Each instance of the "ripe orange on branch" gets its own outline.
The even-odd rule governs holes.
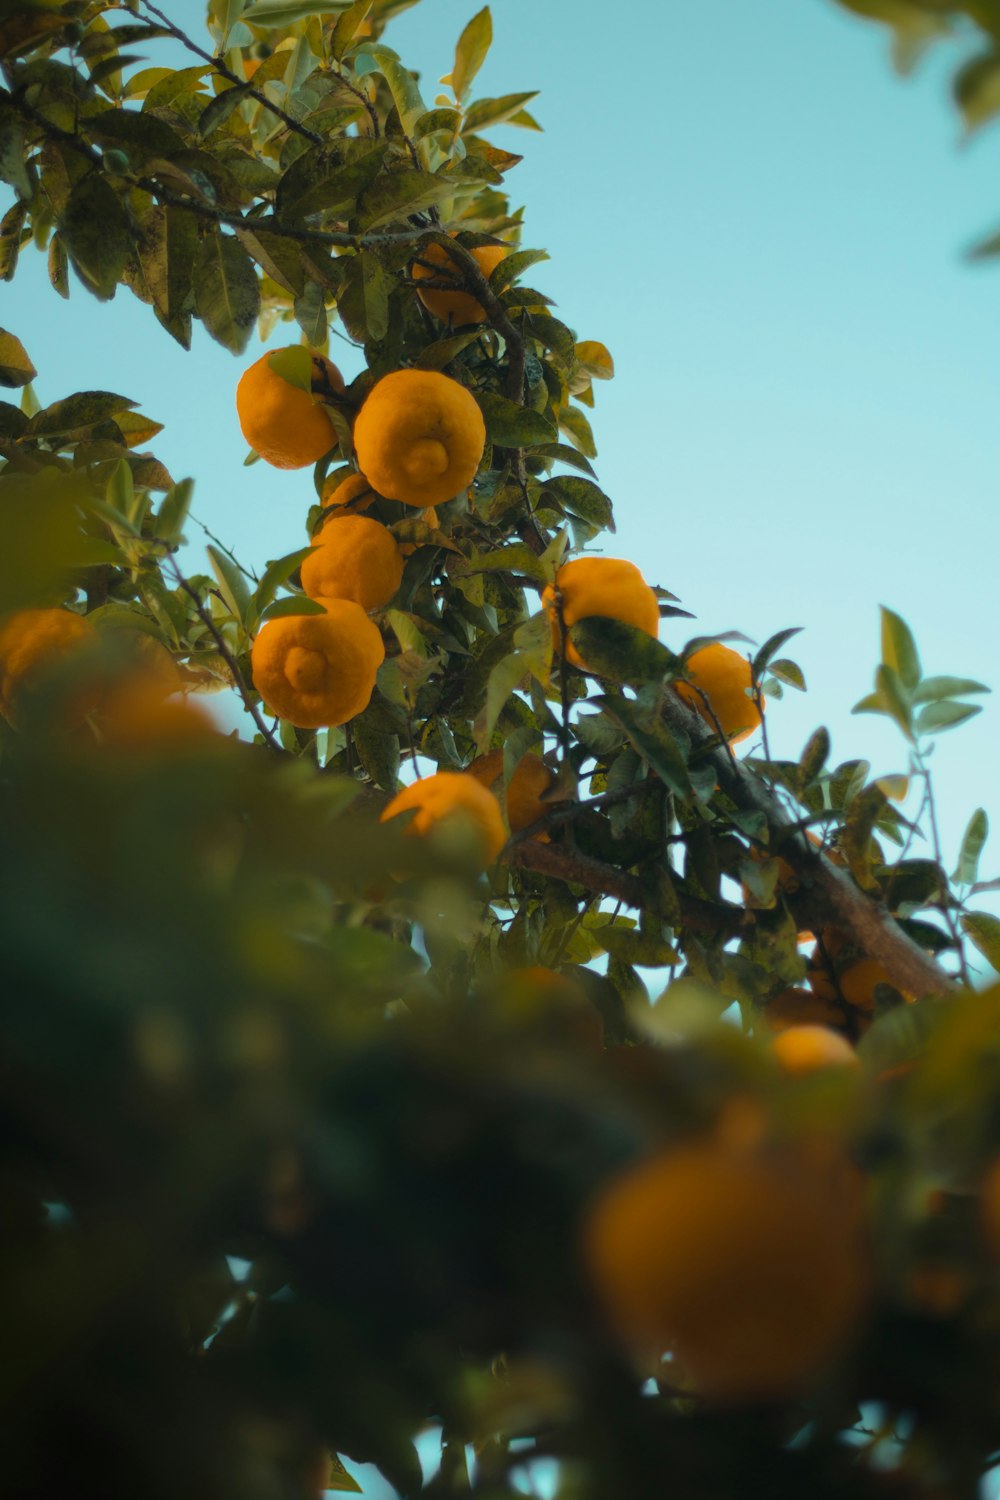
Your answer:
[[[837,1356],[856,1323],[864,1305],[867,1277],[855,1197],[848,1190],[843,1158],[826,1163],[801,1153],[756,1148],[740,1151],[717,1140],[680,1147],[643,1162],[613,1181],[597,1199],[585,1225],[584,1248],[587,1266],[611,1325],[636,1351],[659,1352],[671,1347],[701,1394],[727,1402],[780,1399],[803,1389]]]
[[[749,691],[752,686],[752,674],[749,661],[724,643],[714,642],[694,652],[685,663],[691,682],[678,681],[672,684],[680,697],[700,714],[712,728],[720,727],[728,742],[735,744],[751,735],[761,724],[761,712]]]
[[[237,386],[236,401],[241,430],[247,442],[270,465],[283,469],[296,469],[315,463],[336,444],[336,433],[323,406],[317,403],[313,395],[288,381],[270,365],[271,354],[283,351],[269,351],[245,371]],[[339,370],[325,357],[314,355],[312,359],[313,387],[340,393],[344,390],[344,382]]]
[[[843,1035],[823,1024],[796,1024],[781,1030],[771,1043],[772,1052],[782,1069],[793,1075],[805,1074],[829,1067],[843,1066],[856,1067],[858,1063],[857,1055]]]
[[[439,772],[413,783],[398,793],[383,810],[380,820],[384,822],[411,810],[415,814],[407,827],[407,833],[413,836],[427,836],[440,826],[464,826],[479,847],[484,867],[494,862],[506,841],[506,832],[497,798],[477,780],[465,772]]]
[[[345,515],[331,518],[313,543],[311,552],[301,563],[302,588],[309,597],[324,603],[331,599],[350,599],[367,611],[381,609],[396,593],[402,579],[404,564],[402,553],[391,532],[376,520],[360,515]]]
[[[378,669],[386,655],[381,634],[358,603],[350,600],[332,599],[326,602],[325,614],[283,616],[265,623],[254,642],[251,657],[253,683],[268,709],[301,729],[339,726],[364,710],[370,701]]]
[[[478,469],[486,441],[485,423],[479,408],[469,391],[456,381],[436,371],[405,369],[388,374],[375,384],[357,415],[353,436],[358,465],[380,495],[424,509],[450,500],[470,484]]]
[[[418,289],[418,296],[425,307],[441,321],[457,327],[486,321],[487,313],[474,295],[462,289],[462,269],[442,243],[432,242],[419,249],[418,257],[410,267],[414,281],[433,280],[449,280],[455,283],[455,290],[431,287]],[[469,251],[486,280],[509,252],[509,246],[472,246]]]
[[[656,596],[636,566],[627,560],[602,557],[580,557],[564,564],[556,575],[555,586],[547,584],[542,595],[542,604],[549,612],[555,650],[559,651],[562,644],[556,595],[560,594],[562,618],[567,631],[580,620],[595,616],[615,619],[641,630],[654,638],[658,637],[660,617]],[[590,670],[568,638],[565,645],[566,660],[583,670]]]
[[[512,774],[505,795],[503,787],[504,759],[503,750],[495,750],[476,758],[469,766],[466,773],[472,776],[504,802],[511,832],[516,833],[536,822],[545,815],[552,805],[543,798],[555,783],[555,776],[537,753],[527,752],[519,761]],[[549,841],[549,834],[543,831],[534,836],[542,841]]]

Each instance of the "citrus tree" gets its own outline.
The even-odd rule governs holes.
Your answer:
[[[534,130],[531,94],[475,97],[492,21],[484,8],[463,29],[443,95],[427,101],[385,31],[410,0],[211,0],[205,34],[148,0],[24,0],[0,7],[0,174],[12,190],[0,230],[1,273],[42,249],[56,294],[134,295],[184,348],[196,321],[234,353],[234,401],[253,459],[298,473],[303,530],[277,560],[184,549],[191,490],[145,449],[160,429],[131,400],[99,388],[38,408],[30,349],[12,326],[0,340],[0,713],[0,902],[5,974],[0,1041],[4,1483],[9,1494],[270,1500],[359,1487],[344,1462],[374,1463],[399,1494],[515,1494],[532,1482],[563,1495],[975,1495],[1000,1442],[1000,990],[972,988],[969,952],[1000,964],[998,922],[975,907],[987,818],[973,813],[953,872],[941,851],[928,758],[934,736],[975,714],[982,683],[925,674],[906,622],[883,610],[881,658],[860,709],[894,719],[902,738],[899,776],[875,779],[863,760],[833,766],[824,727],[791,757],[769,741],[767,702],[804,684],[783,628],[764,644],[684,636],[680,602],[605,546],[613,505],[596,480],[590,410],[613,357],[559,319],[527,278],[540,259],[504,189],[520,158],[491,140],[499,123]],[[216,690],[237,696],[246,730],[225,736],[197,699]],[[851,2],[904,27],[956,7]],[[333,319],[365,364],[349,385],[328,354]],[[282,322],[288,342],[256,358],[247,345]],[[438,1449],[426,1474],[414,1446],[423,1433]]]

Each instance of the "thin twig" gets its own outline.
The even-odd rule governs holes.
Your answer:
[[[944,875],[943,855],[936,810],[931,774],[920,748],[914,750],[915,758],[925,785],[925,798],[929,818],[935,862],[939,871]],[[949,892],[945,890],[942,894],[941,910],[956,949],[961,977],[964,984],[971,987],[972,981],[967,965],[962,937],[954,912],[948,899]]]
[[[179,42],[189,51],[209,64],[218,75],[226,79],[244,92],[244,96],[252,99],[279,119],[291,130],[309,140],[314,145],[324,145],[324,138],[304,125],[273,102],[262,92],[236,74],[217,56],[199,46],[157,6],[150,0],[143,0],[146,10],[158,20],[175,40]]]
[[[191,514],[190,518],[219,549],[224,552],[244,576],[253,584],[258,585],[260,580],[252,571],[247,569],[227,546],[197,517]]]
[[[222,633],[197,591],[184,575],[173,557],[164,558],[174,575],[179,586],[193,602],[197,615],[212,637],[232,676],[234,684],[256,727],[270,747],[279,755],[284,755],[285,751],[271,729],[267,726],[250,694],[237,661]]]

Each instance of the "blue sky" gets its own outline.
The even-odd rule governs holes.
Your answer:
[[[903,769],[906,755],[894,729],[848,711],[869,688],[878,650],[878,603],[890,604],[912,623],[928,670],[958,672],[997,684],[995,558],[1000,555],[995,473],[1000,271],[963,265],[962,248],[1000,222],[1000,127],[965,144],[947,96],[947,54],[933,54],[907,83],[892,77],[885,34],[823,0],[673,0],[612,10],[591,0],[495,0],[495,43],[476,92],[490,95],[537,87],[542,135],[503,128],[493,138],[527,157],[508,179],[515,202],[526,204],[525,245],[546,247],[553,258],[531,275],[581,337],[603,339],[617,359],[617,379],[598,388],[599,479],[615,501],[619,528],[607,551],[632,558],[698,615],[689,632],[672,624],[666,639],[736,628],[760,640],[786,624],[806,627],[793,647],[811,686],[805,699],[790,693],[769,715],[774,753],[794,756],[819,721],[831,727],[836,758],[865,754],[880,772]],[[302,544],[310,476],[242,466],[245,450],[232,407],[234,383],[259,346],[239,362],[199,332],[186,355],[126,292],[100,306],[76,284],[68,308],[48,288],[42,258],[26,251],[16,282],[2,291],[2,321],[23,337],[40,371],[37,392],[44,402],[83,388],[121,389],[167,426],[155,446],[176,475],[196,477],[195,513],[254,567]],[[997,707],[989,699],[979,720],[941,738],[935,759],[949,861],[968,815],[981,802],[1000,828],[1000,788],[993,773]],[[430,103],[476,0],[426,0],[392,24],[387,38],[420,73]],[[197,0],[171,0],[170,13],[195,31],[203,9]],[[335,339],[332,352],[351,376],[359,356]]]

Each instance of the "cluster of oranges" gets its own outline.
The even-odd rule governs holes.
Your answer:
[[[304,594],[324,606],[324,614],[281,616],[263,626],[252,647],[253,682],[268,708],[302,729],[344,725],[368,705],[384,655],[383,635],[370,617],[390,604],[402,581],[406,551],[387,526],[366,512],[381,498],[419,509],[431,524],[437,524],[436,507],[466,492],[479,467],[487,438],[481,411],[469,391],[458,381],[435,371],[402,368],[377,380],[355,416],[352,435],[357,471],[323,489],[323,518],[299,573]],[[244,436],[259,455],[278,468],[301,468],[325,456],[337,441],[323,399],[337,400],[344,392],[343,376],[328,360],[315,355],[311,391],[287,381],[267,353],[244,373],[237,390],[237,407]],[[659,625],[658,598],[632,562],[604,557],[582,557],[564,564],[541,598],[551,620],[554,648],[579,670],[591,670],[567,635],[575,622],[595,615],[618,619],[656,638]],[[475,828],[486,863],[493,861],[506,839],[496,795],[502,784],[502,759],[498,751],[460,772],[441,772],[406,789],[390,804],[385,815],[414,811],[411,829],[421,834],[458,812]],[[731,742],[747,737],[761,723],[748,662],[726,646],[711,644],[694,653],[687,663],[689,681],[677,683],[677,692]],[[538,756],[525,756],[506,791],[507,822],[515,833],[542,818],[554,777]],[[429,310],[444,321],[470,323],[486,317],[479,303],[466,292],[431,288],[418,291]],[[447,250],[433,244],[413,267],[414,280],[449,279]],[[504,247],[478,247],[472,252],[486,276],[503,257]]]

